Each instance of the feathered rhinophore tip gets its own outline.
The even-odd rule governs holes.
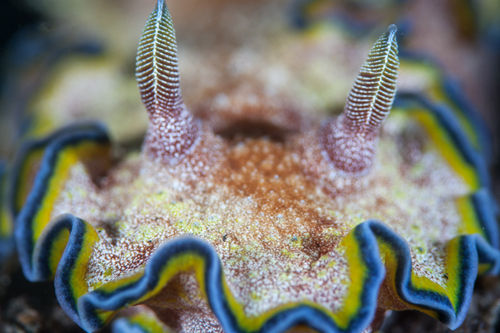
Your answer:
[[[395,25],[391,25],[386,33],[381,36],[369,52],[368,58],[361,68],[361,69],[348,96],[344,112],[345,116],[346,122],[354,132],[371,132],[377,130],[390,111],[396,91],[396,82],[399,68],[398,49],[396,38],[397,29]]]
[[[136,67],[136,75],[143,102],[150,113],[173,113],[183,106],[180,88],[176,40],[171,16],[166,6],[163,1],[158,1],[157,7],[149,17],[140,41],[138,49]]]
[[[397,27],[391,24],[386,32],[379,38],[370,51],[367,59],[360,71],[348,96],[343,114],[337,119],[329,122],[325,127],[321,136],[325,151],[337,169],[350,173],[359,173],[371,166],[375,152],[378,130],[390,111],[396,91],[396,82],[399,68],[398,49],[396,38]]]
[[[149,17],[140,40],[136,61],[136,76],[142,100],[149,114],[150,124],[145,146],[147,152],[154,157],[171,163],[180,159],[198,138],[198,126],[184,104],[181,93],[175,34],[172,18],[164,0],[158,0],[156,8]]]

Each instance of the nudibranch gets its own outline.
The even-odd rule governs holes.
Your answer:
[[[318,119],[284,107],[268,109],[257,100],[250,106],[226,95],[226,103],[209,108],[214,118],[235,109],[233,120],[220,123],[198,120],[183,101],[173,22],[165,1],[160,0],[148,19],[138,49],[136,71],[141,96],[150,121],[141,153],[132,151],[117,158],[105,127],[92,122],[67,126],[42,139],[27,142],[20,151],[12,180],[10,209],[16,218],[15,239],[24,274],[31,281],[54,279],[56,296],[66,313],[86,331],[96,331],[115,318],[115,331],[246,332],[289,332],[294,331],[347,332],[371,331],[376,311],[413,309],[421,311],[456,329],[466,315],[477,273],[499,273],[500,257],[495,212],[484,156],[476,149],[451,109],[409,92],[395,97],[399,63],[396,26],[392,25],[373,45],[348,95],[343,113],[337,117]],[[221,87],[221,93],[231,92],[231,87]],[[287,122],[272,122],[277,117]]]

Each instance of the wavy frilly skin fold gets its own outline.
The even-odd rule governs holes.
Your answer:
[[[370,20],[365,20],[353,17],[346,12],[340,11],[334,11],[339,7],[345,6],[345,3],[326,0],[293,0],[290,12],[291,23],[298,28],[303,28],[320,19],[326,18],[348,29],[348,32],[354,35],[361,35],[376,28],[376,21]],[[381,2],[366,2],[362,4],[354,4],[354,7],[364,7],[365,10],[375,15],[379,12],[383,12],[388,15],[396,10],[399,10],[407,0],[392,0]]]
[[[410,250],[406,242],[381,221],[369,220],[357,225],[343,241],[349,265],[350,283],[342,309],[334,313],[318,304],[307,302],[285,304],[255,317],[248,317],[226,284],[220,259],[212,246],[202,240],[188,237],[171,240],[158,249],[149,259],[143,271],[122,279],[108,283],[89,292],[85,276],[93,245],[98,239],[97,233],[90,224],[72,215],[63,215],[50,222],[50,214],[54,201],[64,184],[71,167],[79,161],[108,165],[110,157],[110,141],[103,126],[92,124],[77,125],[62,129],[47,138],[25,144],[17,160],[11,195],[11,208],[16,220],[15,237],[24,274],[31,281],[54,279],[56,296],[65,312],[86,331],[95,331],[107,324],[119,310],[141,303],[160,292],[177,273],[193,270],[203,294],[225,332],[284,332],[293,327],[306,326],[321,332],[359,332],[366,328],[374,317],[379,289],[383,282],[406,308],[418,310],[439,319],[453,329],[461,324],[467,312],[478,272],[496,274],[500,271],[500,257],[494,201],[489,190],[489,181],[484,158],[474,147],[452,111],[443,105],[434,104],[420,95],[404,94],[397,98],[393,112],[404,112],[418,121],[427,131],[448,163],[475,191],[470,196],[456,200],[465,222],[462,233],[447,244],[446,272],[449,284],[443,287],[415,274],[412,269]],[[151,326],[155,316],[139,314],[116,320],[114,327],[116,331],[139,330],[150,332],[161,329],[161,324]],[[29,166],[38,165],[34,179]]]
[[[133,311],[132,311],[125,316],[123,316],[113,321],[112,326],[112,332],[123,333],[169,333],[173,332],[172,330],[158,320],[154,312],[144,307],[138,306],[140,307],[134,307]]]
[[[416,70],[428,76],[432,77],[432,84],[425,93],[428,98],[441,104],[445,104],[454,114],[475,150],[481,153],[482,157],[490,164],[493,153],[491,145],[492,139],[489,131],[483,120],[468,100],[460,88],[457,81],[444,74],[445,72],[441,65],[433,58],[424,54],[406,50],[402,48],[399,53],[402,68],[409,70]]]

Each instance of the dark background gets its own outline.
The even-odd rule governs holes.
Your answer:
[[[40,24],[42,19],[41,16],[26,6],[22,0],[2,0],[0,4],[0,54],[3,66],[5,64],[4,60],[6,51],[8,48],[11,41],[15,34],[28,26],[33,26],[35,27]],[[0,70],[3,75],[4,70],[2,65]]]

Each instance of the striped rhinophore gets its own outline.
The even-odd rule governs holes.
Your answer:
[[[396,35],[397,29],[395,25],[391,25],[386,32],[379,38],[370,51],[367,59],[360,71],[348,96],[344,111],[347,128],[357,133],[362,132],[369,132],[376,131],[389,113],[396,93],[396,84],[399,66],[398,53],[398,47],[396,39]]]
[[[344,113],[337,118],[329,121],[323,128],[320,134],[323,148],[336,169],[348,173],[360,173],[365,171],[372,165],[376,148],[378,130],[390,111],[393,103],[396,91],[396,84],[399,66],[398,51],[396,36],[397,29],[395,25],[391,25],[386,32],[376,42],[369,53],[368,58],[362,67],[347,98]]]
[[[136,76],[142,99],[145,106],[149,113],[166,113],[173,116],[183,105],[180,88],[179,74],[175,33],[171,16],[166,6],[163,1],[159,1],[156,8],[149,17],[139,44],[136,61]]]
[[[146,149],[153,158],[162,160],[165,162],[174,163],[182,158],[198,137],[198,126],[183,101],[181,92],[175,33],[171,16],[164,0],[159,0],[155,9],[149,17],[140,40],[136,60],[136,76],[142,100],[150,117],[150,125],[146,142]]]

